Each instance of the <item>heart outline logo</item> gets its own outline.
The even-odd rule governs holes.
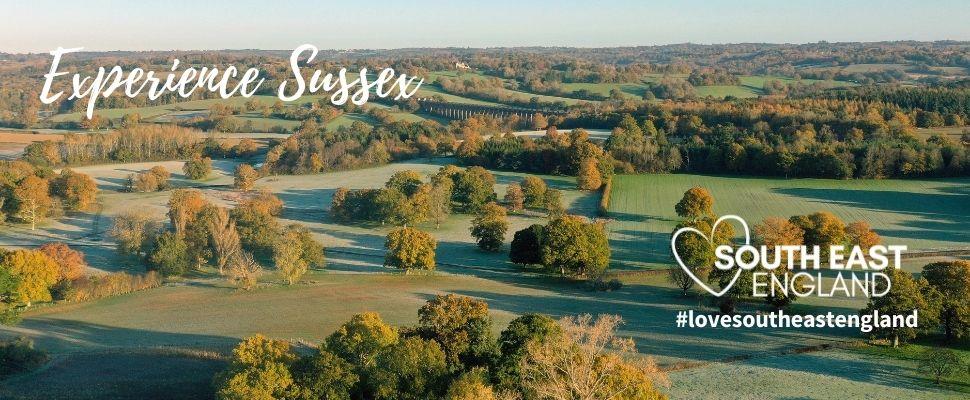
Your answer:
[[[677,252],[676,245],[676,240],[682,233],[689,232],[695,233],[706,239],[708,242],[712,243],[712,239],[718,225],[725,220],[733,220],[739,222],[743,228],[745,233],[744,240],[745,245],[750,244],[750,232],[746,221],[740,217],[735,215],[724,215],[717,219],[712,226],[710,237],[697,229],[692,227],[684,227],[676,231],[673,235],[671,241],[671,248],[674,256],[679,265],[685,273],[693,279],[693,281],[716,297],[720,297],[733,287],[739,278],[741,273],[741,269],[737,268],[734,276],[729,283],[720,291],[714,290],[695,275],[684,263]]]

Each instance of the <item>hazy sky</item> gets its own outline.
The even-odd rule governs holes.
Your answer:
[[[305,42],[323,48],[475,47],[540,45],[589,47],[666,44],[688,42],[701,43],[756,42],[799,43],[820,41],[939,40],[970,40],[970,3],[966,0],[889,0],[875,1],[830,0],[638,1],[531,1],[527,0],[451,1],[334,1],[236,0],[229,1],[183,0],[132,1],[114,0],[64,1],[41,0],[0,0],[0,52],[46,52],[57,47],[84,47],[89,50],[139,50],[252,48],[289,50]]]

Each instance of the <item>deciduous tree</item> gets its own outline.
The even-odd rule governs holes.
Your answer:
[[[216,211],[213,217],[208,222],[208,229],[210,236],[215,260],[221,274],[225,273],[225,268],[236,258],[240,256],[242,251],[239,235],[236,229],[236,225],[225,208],[220,207]]]
[[[187,178],[193,180],[199,180],[208,176],[212,170],[212,162],[211,158],[197,155],[184,163],[182,170]]]
[[[506,193],[504,197],[505,202],[510,211],[515,212],[523,210],[525,198],[521,187],[519,184],[514,183],[507,185]]]
[[[35,250],[16,250],[4,254],[0,263],[0,268],[4,269],[17,279],[17,285],[13,295],[15,301],[22,303],[29,307],[34,302],[47,302],[52,300],[49,288],[60,280],[58,264],[43,252]]]
[[[236,222],[236,227],[243,249],[251,252],[258,258],[262,260],[268,260],[272,257],[273,247],[279,239],[281,228],[276,218],[269,214],[265,207],[256,204],[244,203],[230,211],[230,215]]]
[[[939,292],[940,304],[940,313],[939,320],[943,328],[947,341],[970,335],[970,261],[964,260],[957,260],[931,263],[923,267],[921,276],[934,288]]]
[[[577,174],[577,187],[581,190],[597,190],[602,186],[603,182],[596,158],[589,157],[580,162],[579,170]]]
[[[685,192],[683,197],[675,206],[676,213],[681,217],[691,222],[695,221],[702,218],[709,218],[714,216],[713,209],[713,204],[714,200],[710,193],[704,188],[698,186],[692,188]]]
[[[440,344],[447,358],[448,363],[452,370],[468,369],[478,366],[484,366],[494,354],[494,344],[491,332],[491,318],[488,311],[488,305],[483,301],[464,296],[449,294],[436,296],[418,310],[419,324],[418,331],[422,337],[434,340]]]
[[[547,189],[544,194],[544,207],[547,211],[551,219],[552,218],[556,218],[564,214],[566,210],[562,198],[562,192],[556,189]]]
[[[152,215],[143,210],[129,210],[116,217],[109,233],[116,241],[118,251],[124,255],[140,256],[145,255],[146,245],[148,242],[152,241],[161,228],[160,223],[153,219]]]
[[[555,338],[562,334],[562,330],[556,320],[541,314],[525,314],[511,321],[505,330],[503,330],[498,340],[499,353],[495,361],[494,374],[497,387],[509,391],[522,393],[522,362],[527,352],[528,346],[533,343]]]
[[[849,224],[845,227],[845,232],[850,246],[857,246],[867,251],[872,247],[881,243],[881,238],[877,233],[873,231],[868,223],[864,221],[856,221]]]
[[[831,245],[843,245],[847,240],[845,225],[840,219],[833,214],[828,212],[817,212],[809,215],[791,217],[789,221],[801,228],[804,232],[804,244],[807,246],[819,246],[822,259],[827,259]]]
[[[530,342],[527,353],[522,365],[523,387],[537,398],[562,400],[575,399],[664,399],[668,398],[654,386],[654,382],[664,382],[665,377],[651,360],[625,360],[622,355],[633,351],[633,340],[617,337],[615,332],[622,319],[618,316],[604,315],[594,320],[587,314],[574,319],[566,318],[559,321],[563,332],[555,339]]]
[[[944,348],[929,348],[920,354],[918,368],[919,370],[932,376],[936,385],[940,385],[942,378],[952,375],[967,368],[957,353],[952,350]]]
[[[495,183],[495,179],[493,175],[483,168],[479,167],[471,167],[458,174],[453,191],[453,200],[461,205],[464,210],[473,212],[478,210],[489,202],[494,201],[496,197],[493,187]]]
[[[548,120],[543,114],[539,113],[535,113],[532,118],[532,128],[536,130],[540,130],[544,129],[549,125]]]
[[[385,187],[391,189],[391,188],[396,189],[408,197],[413,196],[417,191],[419,186],[423,183],[422,180],[421,174],[413,170],[402,170],[394,173],[385,184]]]
[[[447,391],[444,398],[446,400],[495,400],[496,397],[491,387],[487,382],[485,371],[480,369],[467,372],[461,375],[452,382]]]
[[[287,342],[269,339],[258,334],[244,340],[234,349],[229,368],[215,377],[216,397],[221,400],[235,400],[239,399],[260,400],[273,400],[286,398],[292,388],[293,380],[289,367],[297,358]]]
[[[248,164],[243,163],[238,165],[236,168],[234,176],[234,187],[239,190],[247,191],[253,189],[256,181],[259,177],[259,173],[253,167]]]
[[[776,246],[801,246],[804,242],[804,232],[801,228],[787,220],[776,217],[769,217],[753,227],[753,244],[766,246],[768,259],[774,259]],[[765,301],[775,307],[780,308],[786,307],[792,302],[798,299],[796,292],[801,292],[804,285],[803,279],[795,278],[795,274],[785,266],[790,263],[795,264],[799,255],[795,254],[793,259],[789,259],[789,253],[783,252],[777,255],[781,263],[781,267],[768,271],[776,276],[782,283],[786,279],[791,282],[789,290],[779,287],[769,287],[766,294]]]
[[[545,199],[545,195],[547,188],[545,181],[540,178],[531,175],[523,178],[521,185],[524,197],[524,206],[530,208],[545,208],[546,203]]]
[[[17,210],[17,216],[23,221],[31,224],[31,230],[36,229],[36,223],[47,217],[53,204],[51,197],[49,195],[49,185],[47,181],[34,175],[26,177],[19,182],[13,191],[13,196],[18,205]]]
[[[436,229],[439,228],[442,222],[446,221],[452,210],[451,203],[453,182],[449,179],[432,185],[431,190],[428,196],[428,213],[429,219],[435,223]]]
[[[274,216],[279,216],[282,212],[284,204],[281,199],[271,192],[267,190],[261,190],[254,196],[241,202],[240,206],[252,209],[259,212]]]
[[[307,263],[309,268],[323,268],[325,265],[325,250],[322,244],[315,239],[310,231],[306,226],[299,224],[291,224],[286,227],[286,233],[292,236],[295,241],[291,244],[299,248],[300,252],[300,257]]]
[[[366,312],[355,315],[347,322],[342,325],[326,339],[326,348],[338,356],[350,362],[360,372],[367,370],[374,366],[375,359],[378,353],[398,342],[399,334],[395,328],[385,323],[376,312]]]
[[[80,173],[75,172],[68,168],[66,168],[50,182],[50,190],[52,194],[63,199],[63,203],[66,209],[71,210],[84,210],[94,203],[98,193],[98,189],[96,183],[90,176]]]
[[[545,228],[543,234],[541,257],[543,266],[550,271],[556,271],[565,276],[598,276],[608,267],[610,255],[610,247],[602,224],[584,222],[580,217],[567,215],[552,220]]]
[[[168,214],[173,230],[180,235],[184,233],[188,224],[193,221],[208,203],[201,191],[193,189],[178,189],[171,193],[168,204],[169,209]]]
[[[245,290],[250,290],[254,288],[258,281],[258,277],[262,274],[263,270],[261,266],[254,258],[251,253],[245,252],[241,252],[229,262],[226,271],[228,280]]]
[[[291,231],[284,234],[274,246],[274,263],[281,274],[288,284],[297,283],[308,270],[308,263],[303,259],[301,246],[299,244],[300,237],[296,233]]]
[[[873,330],[873,335],[890,339],[894,348],[902,341],[912,340],[932,327],[937,326],[939,311],[938,307],[928,295],[930,286],[924,278],[914,279],[909,272],[890,268],[885,271],[889,277],[891,285],[887,294],[881,297],[870,297],[867,307],[859,312],[863,314],[872,314],[875,310],[884,315],[900,315],[909,314],[918,309],[918,327],[896,326],[878,327]],[[879,281],[876,286],[876,290],[881,293],[885,290],[886,283]]]
[[[436,240],[429,234],[414,228],[407,227],[396,229],[388,233],[384,246],[387,250],[384,265],[402,269],[406,271],[413,269],[421,269],[430,270],[435,268],[435,250],[437,246]]]
[[[151,269],[157,271],[164,276],[175,276],[184,274],[190,269],[193,263],[189,253],[189,247],[183,237],[173,232],[163,232],[157,236],[151,252],[148,257],[148,261]]]
[[[541,255],[541,249],[543,237],[544,226],[538,224],[534,224],[524,229],[516,232],[511,243],[509,256],[511,262],[519,264],[534,265],[541,264],[542,260]]]
[[[58,275],[61,280],[74,280],[79,278],[83,275],[87,265],[84,256],[81,252],[70,248],[67,244],[59,242],[51,242],[41,246],[37,249],[42,252],[52,259],[58,267]]]
[[[496,252],[500,250],[504,240],[505,234],[508,229],[508,222],[505,208],[493,202],[484,206],[473,220],[470,229],[472,236],[476,238],[479,248],[487,251]]]
[[[290,367],[294,385],[287,398],[298,400],[317,400],[321,399],[334,400],[350,400],[353,387],[360,380],[359,376],[355,373],[351,364],[323,348],[314,354],[302,357]]]
[[[371,374],[371,382],[374,400],[423,400],[433,398],[440,398],[444,393],[444,386],[447,380],[448,371],[445,354],[437,342],[414,337],[409,337],[387,348],[379,354],[376,366]]]

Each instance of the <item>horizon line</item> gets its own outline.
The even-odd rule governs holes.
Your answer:
[[[929,43],[936,44],[941,43],[964,44],[970,45],[970,38],[966,39],[937,39],[929,40],[903,39],[864,41],[833,41],[823,40],[803,42],[695,42],[688,41],[657,44],[618,45],[608,46],[529,45],[502,45],[479,47],[442,46],[444,47],[427,46],[393,47],[386,48],[364,47],[356,48],[352,47],[336,48],[317,48],[321,51],[384,51],[407,50],[482,50],[505,49],[622,49],[676,46],[681,45],[713,46],[740,45],[754,45],[799,46],[815,44],[831,44],[835,45],[856,44],[864,44],[915,43]],[[137,53],[168,52],[199,52],[222,51],[254,51],[281,52],[292,51],[292,49],[280,48],[276,49],[266,48],[222,48],[148,49],[136,50],[130,49],[90,50],[83,46],[79,46],[85,49],[74,54],[97,53],[118,53],[122,52]],[[42,55],[47,54],[55,49],[38,51],[22,52],[10,52],[0,49],[0,54],[20,56]]]

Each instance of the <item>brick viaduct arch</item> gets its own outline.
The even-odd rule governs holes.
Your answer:
[[[452,119],[464,119],[476,115],[484,115],[492,117],[508,117],[512,115],[516,115],[527,121],[531,121],[535,113],[540,113],[547,116],[565,114],[561,111],[545,111],[533,109],[510,107],[501,107],[459,103],[437,101],[429,99],[418,99],[421,109],[426,112],[433,115],[437,115]]]

